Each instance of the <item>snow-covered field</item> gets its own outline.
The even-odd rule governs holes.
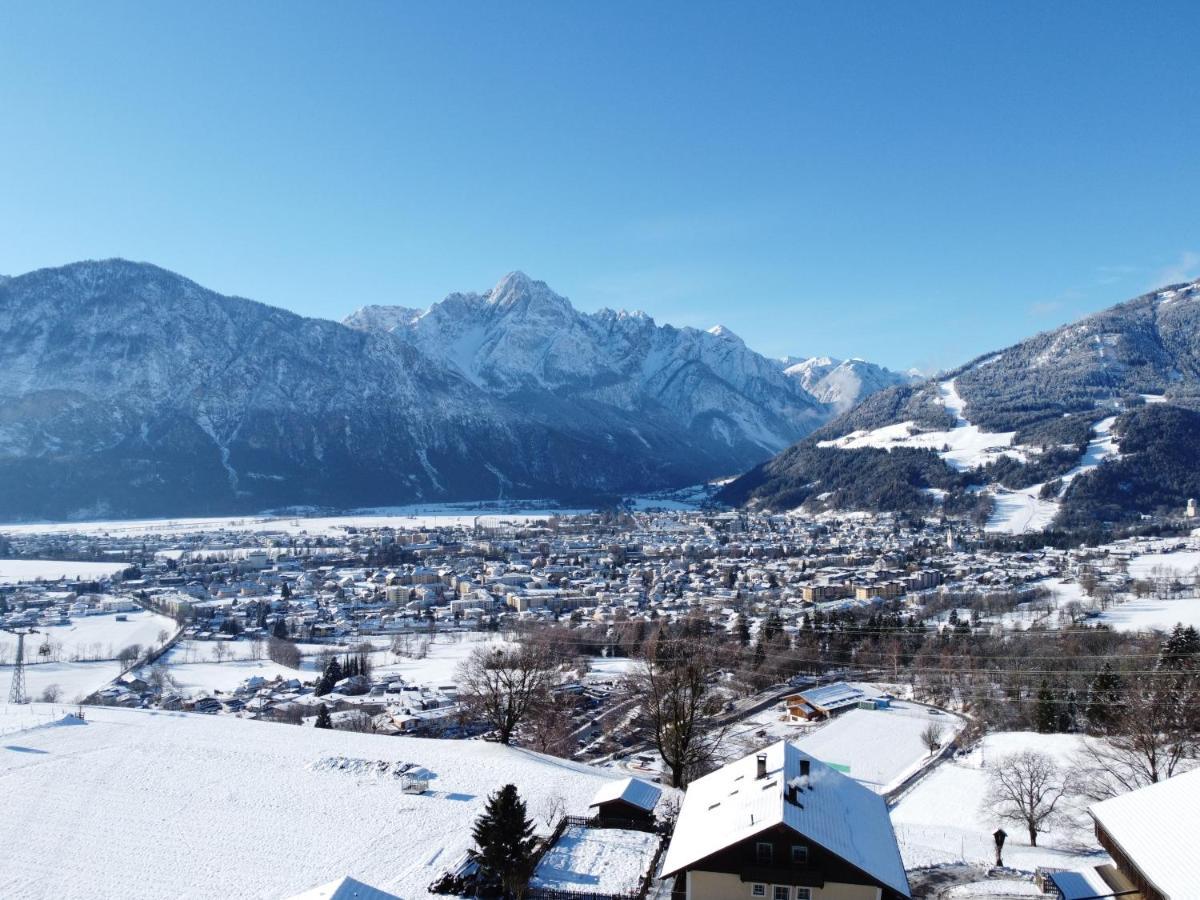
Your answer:
[[[553,516],[584,512],[591,510],[511,506],[448,504],[424,504],[420,505],[375,508],[334,516],[285,516],[261,515],[224,517],[96,521],[0,525],[0,534],[91,534],[123,537],[183,535],[204,532],[254,532],[332,536],[344,535],[347,528],[378,528],[417,529],[443,527],[470,527],[479,519],[481,525],[493,526],[501,522],[527,523],[545,520]]]
[[[614,894],[634,893],[649,868],[660,841],[659,835],[642,831],[618,829],[593,829],[580,826],[568,826],[555,844],[541,859],[530,885],[553,890]]]
[[[1101,613],[1099,620],[1113,628],[1124,631],[1169,631],[1178,623],[1200,628],[1200,597],[1164,599],[1147,598],[1135,599],[1113,606]]]
[[[1145,554],[1132,559],[1129,564],[1129,574],[1136,578],[1153,580],[1165,576],[1178,577],[1190,584],[1200,568],[1200,551],[1181,551],[1183,552]]]
[[[29,900],[110,897],[281,898],[346,875],[406,898],[428,897],[427,886],[471,846],[470,828],[490,794],[508,782],[515,784],[541,830],[543,812],[556,797],[565,801],[567,813],[583,815],[593,794],[613,773],[480,740],[454,742],[368,735],[217,717],[109,708],[86,708],[87,724],[6,732],[11,715],[0,706],[0,771],[8,814],[0,819],[0,896]],[[428,774],[431,789],[424,795],[405,795],[396,776],[356,774],[324,765],[332,757],[409,763]],[[27,726],[29,714],[61,715],[63,710],[40,706],[18,711],[16,722]]]
[[[890,710],[850,710],[809,734],[794,741],[795,745],[822,761],[842,767],[845,773],[878,793],[885,793],[897,787],[929,761],[931,755],[920,736],[932,721],[943,730],[942,743],[948,743],[963,727],[963,719],[951,714],[933,715],[923,706],[897,700]]]
[[[1090,831],[1083,801],[1077,798],[1071,805],[1067,822],[1039,836],[1038,847],[1031,847],[1022,826],[1000,820],[985,805],[991,779],[986,766],[1006,755],[1028,749],[1049,754],[1062,766],[1069,766],[1082,738],[1072,735],[1048,735],[1026,732],[1008,732],[988,735],[977,749],[962,758],[947,761],[905,793],[891,813],[903,860],[908,868],[961,861],[986,864],[994,862],[993,832],[1002,825],[1008,833],[1003,855],[1007,866],[1029,872],[1039,866],[1073,868],[1105,860]]]
[[[180,692],[195,695],[231,691],[246,679],[256,675],[270,681],[277,676],[308,681],[318,676],[318,655],[324,650],[346,653],[346,646],[322,644],[299,644],[302,656],[300,669],[293,669],[273,662],[266,658],[254,658],[250,641],[184,640],[175,645],[163,659]],[[504,640],[501,635],[475,632],[438,633],[433,639],[413,634],[410,643],[414,651],[425,646],[425,657],[417,658],[394,654],[389,650],[390,640],[375,636],[372,656],[374,677],[401,676],[408,683],[419,686],[434,687],[455,684],[458,667],[479,643]],[[219,663],[213,650],[219,646],[222,659]]]
[[[1088,622],[1101,623],[1119,631],[1169,631],[1178,623],[1200,627],[1200,597],[1159,598],[1154,596],[1128,599],[1123,595]],[[1093,601],[1086,596],[1077,582],[1049,579],[1036,583],[1051,592],[1050,604],[1056,609],[1048,614],[1034,613],[1041,603],[1024,604],[1001,618],[999,624],[1009,629],[1024,629],[1036,624],[1042,627],[1055,628],[1064,624],[1057,611],[1072,603],[1078,603],[1083,609],[1093,609]],[[1162,555],[1162,558],[1189,557],[1194,554],[1178,553]],[[1137,565],[1150,557],[1144,557],[1131,563],[1129,571],[1134,572]],[[1162,563],[1146,563],[1147,572]]]
[[[120,674],[121,666],[114,658],[121,650],[133,644],[140,644],[143,648],[159,644],[160,633],[174,634],[177,626],[171,619],[146,611],[126,613],[127,621],[118,621],[114,614],[78,617],[66,626],[41,626],[40,633],[25,638],[27,694],[38,699],[48,687],[57,686],[63,702],[79,700],[104,686]],[[0,680],[5,691],[11,677],[16,648],[16,636],[0,631]],[[39,648],[47,641],[51,644],[52,655],[39,654]]]
[[[0,560],[0,583],[8,584],[21,582],[46,581],[57,581],[61,579],[103,579],[120,572],[129,567],[127,562],[99,562],[23,559]]]

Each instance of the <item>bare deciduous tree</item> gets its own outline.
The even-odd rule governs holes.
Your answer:
[[[1064,798],[1076,790],[1076,780],[1070,773],[1061,771],[1052,758],[1043,753],[1027,750],[1001,758],[991,766],[991,786],[986,801],[987,807],[1002,819],[1023,825],[1027,830],[1031,846],[1037,846],[1037,835],[1051,828],[1060,814],[1060,804]]]
[[[683,787],[691,777],[709,763],[725,731],[716,722],[723,705],[716,680],[721,670],[716,652],[704,646],[671,638],[655,640],[648,655],[637,663],[626,681],[628,689],[640,702],[639,717],[671,773],[672,787]]]
[[[937,723],[931,721],[926,726],[921,733],[920,737],[923,744],[929,751],[931,756],[942,747],[943,728]]]
[[[271,636],[267,643],[267,656],[272,662],[299,670],[301,662],[301,652],[295,643]]]
[[[57,684],[49,684],[43,690],[41,696],[41,702],[50,703],[56,703],[61,699],[62,691],[61,687]]]
[[[475,648],[459,668],[460,697],[473,714],[489,723],[497,733],[500,743],[509,744],[517,727],[526,722],[539,707],[549,703],[550,689],[557,677],[553,657],[537,644],[522,643],[515,646],[482,646]]]
[[[1185,670],[1174,678],[1168,671],[1161,670],[1128,677],[1120,704],[1112,711],[1113,720],[1103,735],[1086,741],[1079,764],[1086,774],[1086,795],[1091,799],[1102,800],[1164,780],[1189,768],[1200,758],[1200,676]]]

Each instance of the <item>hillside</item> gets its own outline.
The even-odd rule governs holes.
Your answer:
[[[883,389],[783,453],[729,484],[722,496],[726,501],[774,508],[857,508],[929,511],[941,504],[953,511],[973,511],[994,531],[1022,532],[1059,524],[1128,520],[1140,514],[1179,510],[1200,488],[1195,438],[1200,412],[1200,281],[1163,288],[979,359],[933,380]]]
[[[223,296],[155,266],[110,259],[43,270],[0,281],[0,484],[0,517],[11,520],[235,513],[298,505],[348,507],[442,500],[538,497],[591,500],[685,485],[744,470],[828,421],[835,410],[728,332],[659,326],[643,314],[580,313],[545,285],[515,272],[486,294],[454,294],[423,312],[397,307],[366,307],[343,324],[307,318],[245,299]]]
[[[610,775],[583,765],[486,742],[385,737],[221,717],[88,707],[86,724],[52,724],[64,711],[37,705],[0,716],[0,730],[8,747],[0,761],[0,771],[9,786],[8,809],[0,828],[6,851],[0,895],[59,899],[127,896],[282,898],[347,875],[406,898],[429,896],[425,888],[471,846],[470,824],[480,815],[489,794],[507,783],[515,783],[542,831],[550,830],[540,820],[551,798],[560,798],[569,814],[583,815],[593,794]],[[404,795],[398,776],[374,771],[377,762],[403,764],[430,781],[424,795]]]

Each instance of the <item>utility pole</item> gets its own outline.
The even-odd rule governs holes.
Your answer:
[[[9,703],[16,704],[27,704],[30,700],[26,694],[24,664],[24,639],[27,634],[38,633],[36,629],[30,628],[23,631],[16,628],[4,628],[4,630],[17,635],[17,650],[14,671],[9,696]]]

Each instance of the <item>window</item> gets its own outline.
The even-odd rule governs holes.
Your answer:
[[[807,865],[809,857],[808,848],[806,845],[792,845],[791,850],[791,856],[793,864],[803,865]]]
[[[811,900],[811,889],[799,887],[795,889],[795,895],[794,900]]]
[[[773,900],[791,900],[791,889],[787,886],[775,885],[773,892]]]
[[[767,842],[756,842],[756,860],[759,865],[770,865],[773,861],[773,848],[771,843]]]
[[[753,897],[766,897],[766,885],[763,883],[752,883],[751,893]]]

